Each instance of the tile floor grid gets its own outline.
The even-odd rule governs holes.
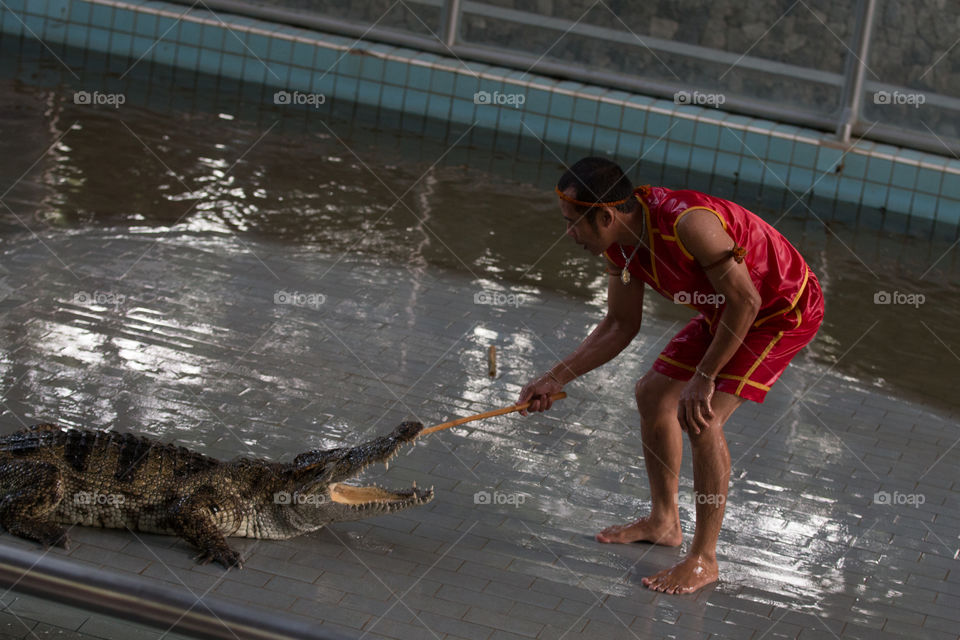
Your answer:
[[[612,369],[570,385],[571,401],[533,419],[501,418],[432,436],[371,477],[381,483],[436,482],[439,494],[432,505],[394,516],[348,524],[285,542],[232,541],[249,556],[246,570],[228,572],[195,565],[188,545],[171,538],[76,528],[70,558],[99,570],[133,573],[162,584],[212,590],[210,595],[369,638],[459,637],[478,638],[789,637],[954,638],[960,589],[951,544],[956,544],[956,486],[947,481],[957,456],[949,456],[927,475],[938,484],[906,482],[941,452],[956,430],[949,418],[845,384],[837,376],[825,375],[805,401],[845,440],[841,443],[806,408],[791,407],[785,390],[760,407],[749,405],[729,431],[734,468],[726,528],[719,543],[724,582],[694,597],[672,598],[643,590],[638,579],[676,559],[677,551],[647,546],[609,547],[594,544],[589,535],[599,524],[627,519],[650,497],[639,460],[638,427],[629,384],[594,386],[600,379],[630,380],[642,374],[648,344],[638,344]],[[269,308],[276,284],[253,258],[238,251],[217,257],[230,276],[223,298],[255,312],[242,319],[188,302],[169,314],[180,319],[168,344],[190,344],[190,356],[224,385],[219,389],[192,388],[192,379],[169,379],[167,399],[136,408],[127,419],[169,430],[184,415],[196,423],[197,446],[221,458],[236,455],[238,444],[226,426],[248,441],[254,454],[288,457],[308,443],[354,443],[381,432],[415,412],[426,423],[510,403],[526,376],[571,344],[554,333],[555,321],[537,306],[502,309],[472,305],[473,282],[443,271],[424,276],[414,297],[410,271],[373,272],[348,258],[321,282],[329,304],[319,311]],[[53,303],[70,297],[74,282],[42,269],[46,250],[24,239],[6,248],[16,292],[1,303],[4,335],[19,326],[54,333],[79,317]],[[51,358],[25,386],[8,387],[3,401],[20,416],[108,426],[87,403],[91,391],[74,387],[76,362]],[[534,356],[503,360],[502,377],[490,382],[481,369],[485,335],[512,336],[520,325],[544,340]],[[195,275],[202,256],[170,239],[144,260],[167,270],[169,300]],[[131,392],[164,377],[165,365],[150,355],[151,332],[114,334],[102,320],[87,324],[97,335],[140,341],[141,372],[125,383]],[[266,260],[295,287],[312,283],[333,262],[314,254],[308,263],[273,255]],[[563,314],[563,335],[580,335],[596,320],[596,314],[572,299],[544,294],[542,304]],[[103,241],[93,232],[44,239],[71,264],[99,251]],[[871,504],[877,491],[926,492],[930,500],[920,507]],[[782,381],[793,390],[819,378],[817,365],[801,359]],[[523,505],[477,505],[476,491],[498,491],[527,496]],[[932,439],[916,443],[928,458],[900,456],[905,430],[918,427]],[[91,616],[71,629],[90,638],[120,628]],[[358,322],[355,299],[382,301],[383,309]],[[273,387],[259,376],[283,370],[293,388]],[[191,336],[191,325],[201,320],[231,330]],[[666,327],[652,317],[641,341],[653,344]],[[107,266],[88,276],[91,286],[114,282]],[[323,419],[319,425],[290,410],[314,405]],[[22,375],[14,361],[2,363],[5,386]],[[687,450],[680,490],[692,488]],[[20,425],[7,411],[0,418],[5,433]],[[65,399],[49,392],[51,380],[71,391]],[[689,541],[692,506],[681,505]],[[243,359],[244,349],[260,338],[264,345]],[[0,542],[33,547],[4,533]],[[790,417],[768,432],[766,428],[786,412]],[[192,409],[170,408],[167,400],[177,400]],[[26,282],[42,294],[28,295]],[[348,400],[365,393],[364,404]],[[290,332],[270,328],[277,321]]]

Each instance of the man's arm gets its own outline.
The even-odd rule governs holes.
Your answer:
[[[718,218],[709,211],[695,209],[682,219],[677,232],[683,244],[701,266],[710,266],[705,273],[717,293],[723,295],[726,306],[719,318],[714,337],[697,368],[700,373],[695,374],[681,396],[678,417],[683,429],[693,429],[694,435],[709,426],[708,419],[713,417],[711,402],[714,386],[713,380],[739,348],[756,317],[762,302],[745,262],[737,263],[732,257],[733,241],[725,231]]]
[[[606,316],[572,353],[554,366],[544,375],[526,385],[521,392],[517,404],[532,401],[528,411],[544,411],[553,405],[548,396],[562,389],[565,384],[614,358],[629,344],[639,331],[641,325],[644,288],[644,282],[636,280],[625,286],[618,276],[610,275],[608,285],[608,310]]]

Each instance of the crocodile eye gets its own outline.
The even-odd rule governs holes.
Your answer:
[[[209,511],[213,514],[217,514],[220,510],[219,506],[218,506],[214,504],[208,506]]]

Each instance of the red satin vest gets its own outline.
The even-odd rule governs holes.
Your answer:
[[[748,210],[732,202],[695,191],[642,186],[634,193],[641,204],[648,234],[647,247],[640,247],[628,266],[631,276],[642,280],[667,298],[686,305],[702,313],[713,329],[726,304],[717,304],[716,293],[704,270],[682,244],[677,234],[677,224],[688,212],[699,209],[709,211],[718,217],[725,230],[737,246],[746,250],[743,258],[762,301],[754,327],[793,309],[804,290],[811,272],[799,252],[772,226]],[[619,271],[635,247],[613,243],[605,252],[606,257]]]

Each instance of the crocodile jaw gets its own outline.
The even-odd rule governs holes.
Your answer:
[[[363,486],[350,485],[343,482],[331,482],[327,487],[328,496],[332,502],[349,507],[358,514],[391,512],[427,503],[433,499],[434,493],[432,485],[429,489],[418,489],[414,480],[410,489],[388,490],[377,485]],[[411,444],[422,428],[420,424],[404,423],[394,434],[394,443],[381,455],[377,456],[362,464],[356,474],[358,476],[371,465],[382,463],[387,471],[390,461],[397,456],[403,447]],[[403,436],[398,437],[398,431],[407,431]]]
[[[330,498],[332,502],[349,507],[359,515],[364,512],[377,513],[397,511],[410,507],[424,504],[432,500],[434,496],[433,488],[425,489],[417,488],[415,481],[410,489],[391,491],[378,486],[356,486],[343,483],[332,483],[328,488]]]

